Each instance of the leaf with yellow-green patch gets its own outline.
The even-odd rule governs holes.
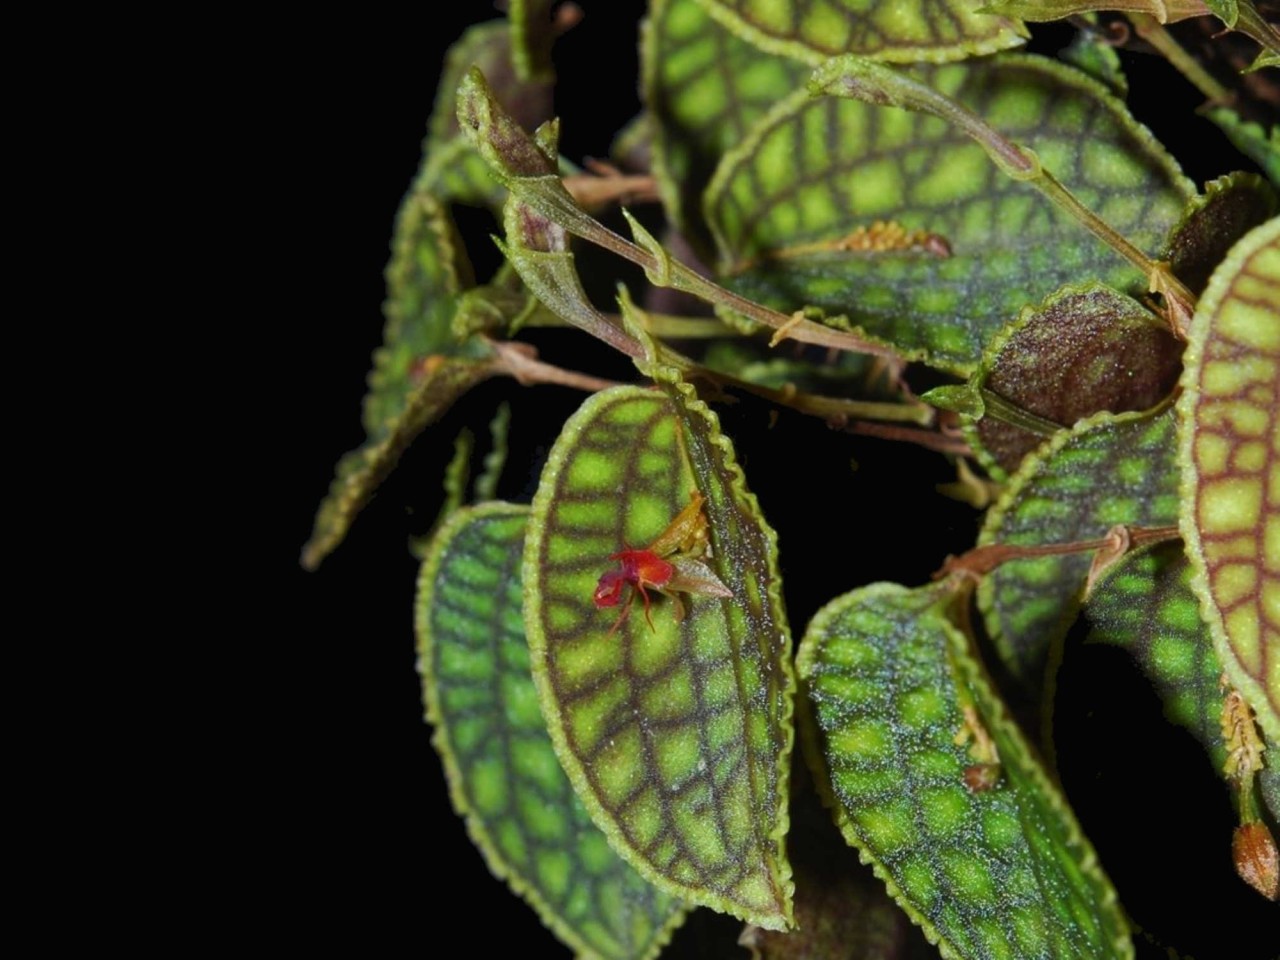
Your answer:
[[[1082,613],[1089,629],[1087,642],[1108,644],[1127,650],[1155,689],[1164,706],[1165,718],[1189,731],[1206,750],[1213,767],[1226,778],[1234,793],[1239,793],[1239,782],[1224,773],[1229,746],[1222,729],[1223,704],[1228,691],[1222,685],[1223,668],[1191,587],[1191,570],[1181,541],[1172,540],[1136,550],[1117,562],[1094,584]],[[1260,813],[1258,794],[1248,791],[1255,818]],[[1270,751],[1268,768],[1276,766],[1276,751]],[[1263,798],[1272,803],[1274,799],[1264,785]]]
[[[1255,174],[1236,172],[1207,183],[1204,194],[1194,199],[1162,251],[1161,259],[1168,260],[1174,273],[1196,294],[1203,290],[1211,274],[1236,242],[1250,230],[1264,222],[1277,212],[1276,191],[1264,180]]]
[[[698,0],[710,13],[762,49],[816,65],[831,56],[854,53],[890,62],[945,62],[999,51],[1022,43],[1026,32],[1018,21],[1004,16],[975,12],[975,4],[958,0],[912,0],[888,4],[867,0]]]
[[[418,175],[417,189],[429,191],[449,200],[497,208],[504,199],[506,192],[459,128],[455,108],[456,91],[469,71],[478,66],[488,79],[494,96],[522,128],[531,129],[551,118],[554,77],[541,72],[527,80],[521,79],[513,59],[511,26],[505,21],[493,21],[471,27],[448,51],[424,148],[424,161]]]
[[[415,620],[427,718],[437,729],[433,742],[444,763],[453,803],[490,868],[533,907],[543,922],[581,957],[639,960],[656,956],[684,915],[684,905],[652,887],[612,851],[604,835],[594,826],[561,768],[546,730],[532,678],[522,619],[523,588],[521,567],[528,507],[490,502],[455,513],[431,542],[420,573]]]
[[[1280,740],[1280,217],[1252,230],[1235,246],[1210,279],[1191,326],[1178,412],[1184,508],[1179,522],[1194,572],[1193,583],[1227,675],[1255,712],[1269,739]]]
[[[802,749],[846,839],[863,853],[896,899],[946,958],[1084,958],[1133,957],[1133,947],[1114,891],[1069,808],[991,686],[964,633],[951,622],[946,608],[953,600],[949,583],[915,590],[881,582],[832,600],[809,624],[796,660],[803,688],[800,711]]]
[[[978,545],[1001,544],[1019,546],[1068,543],[1103,538],[1114,525],[1159,526],[1175,524],[1178,516],[1178,479],[1174,451],[1176,440],[1173,410],[1167,409],[1159,414],[1100,414],[1078,423],[1072,430],[1058,434],[1025,460],[985,520]],[[1064,637],[1079,614],[1081,592],[1092,561],[1088,552],[1015,559],[1002,564],[982,580],[977,599],[995,649],[1023,693],[1040,704],[1051,651]]]
[[[1205,109],[1203,114],[1223,131],[1234,146],[1260,166],[1270,182],[1280,188],[1280,123],[1265,127],[1259,122],[1246,120],[1235,110],[1228,107],[1216,106]]]
[[[718,269],[731,289],[785,312],[813,305],[942,368],[967,374],[974,368],[987,341],[1026,304],[1040,301],[1064,284],[1095,278],[1132,296],[1146,293],[1149,279],[1028,184],[1006,177],[964,132],[931,116],[844,99],[812,99],[801,92],[779,104],[721,164],[707,193],[707,212],[719,252]],[[987,61],[919,69],[915,76],[975,112],[1003,134],[1034,148],[1042,163],[1087,206],[1141,249],[1158,250],[1196,192],[1161,146],[1100,84],[1075,69],[1041,58],[1006,54]]]
[[[790,870],[784,848],[793,684],[787,623],[781,606],[774,535],[766,526],[714,415],[668,370],[654,369],[662,390],[620,386],[594,395],[566,424],[548,459],[534,501],[525,554],[525,614],[535,677],[557,754],[592,816],[617,849],[645,877],[674,896],[730,913],[767,929],[784,929],[792,923]],[[649,569],[648,605],[626,581],[603,608],[594,604],[604,573],[622,571],[613,554],[650,545],[695,498],[701,495],[709,552],[700,559],[728,592],[658,592],[674,571]],[[674,561],[689,555],[678,545],[661,549]]]
[[[1166,325],[1135,300],[1096,282],[1058,291],[1037,307],[1025,307],[1020,316],[993,340],[969,386],[982,398],[983,416],[960,415],[965,433],[984,465],[997,479],[1005,479],[1047,436],[1101,410],[1117,413],[1151,408],[1168,396],[1178,380],[1183,344],[1172,336]],[[1039,419],[1023,423],[1023,411]]]
[[[642,42],[644,89],[653,137],[653,168],[667,213],[674,225],[705,255],[713,249],[701,213],[701,198],[720,158],[743,138],[750,126],[780,100],[801,87],[810,72],[806,65],[785,57],[771,55],[746,42],[709,15],[696,0],[655,0],[644,28]]]

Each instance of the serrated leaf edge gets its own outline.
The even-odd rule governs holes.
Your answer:
[[[1066,825],[1066,843],[1081,852],[1079,870],[1104,888],[1104,896],[1097,902],[1100,910],[1116,910],[1120,928],[1128,928],[1116,891],[1102,869],[1101,863],[1064,797],[1036,759],[1036,753],[1006,709],[979,662],[968,653],[968,640],[944,612],[951,599],[950,588],[946,583],[920,589],[936,589],[938,596],[937,604],[920,615],[934,618],[947,636],[949,661],[953,671],[961,670],[977,701],[984,705],[983,720],[989,731],[996,728],[1016,742],[1026,759],[1026,772],[1046,797],[1053,812],[1059,814]],[[821,747],[819,727],[806,688],[802,686],[798,707],[801,747],[823,803],[832,812],[835,823],[850,846],[857,850],[860,862],[871,867],[876,877],[886,884],[886,890],[946,960],[974,960],[958,951],[925,916],[919,912],[898,886],[889,871],[861,842],[862,838],[836,796]],[[879,596],[908,594],[915,591],[894,582],[876,582],[839,596],[821,608],[808,624],[796,660],[797,675],[806,676],[818,646],[815,635],[851,606]],[[1134,957],[1131,937],[1121,936],[1112,943],[1121,958]]]
[[[1178,461],[1181,469],[1179,525],[1192,571],[1191,586],[1200,603],[1201,614],[1209,627],[1215,650],[1231,683],[1252,707],[1269,743],[1280,743],[1280,719],[1272,707],[1260,682],[1242,669],[1237,660],[1208,581],[1207,568],[1202,559],[1202,545],[1195,516],[1187,505],[1194,504],[1199,475],[1192,455],[1196,431],[1190,428],[1199,395],[1198,379],[1211,321],[1234,282],[1243,263],[1263,247],[1280,239],[1280,215],[1254,228],[1236,243],[1214,271],[1200,299],[1193,319],[1183,360],[1182,394],[1177,403],[1178,431]]]
[[[584,960],[600,957],[543,899],[535,887],[506,863],[479,817],[471,811],[462,786],[462,772],[451,748],[431,665],[434,646],[428,615],[434,595],[434,582],[447,547],[462,529],[477,520],[493,517],[531,516],[531,508],[527,505],[492,501],[460,508],[448,517],[431,541],[419,572],[414,617],[417,640],[417,667],[422,683],[425,721],[433,727],[431,743],[444,766],[450,799],[454,810],[464,821],[468,835],[481,854],[490,872],[533,908],[543,925]],[[687,906],[674,911],[667,923],[657,928],[648,951],[636,960],[655,960],[687,916]]]

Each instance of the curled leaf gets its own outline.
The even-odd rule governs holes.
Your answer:
[[[997,335],[985,352],[974,382],[985,402],[979,415],[963,414],[964,432],[985,466],[1001,480],[1044,440],[1044,425],[1053,433],[1102,410],[1117,413],[1151,408],[1168,396],[1180,376],[1182,346],[1159,319],[1135,300],[1097,283],[1060,289],[1039,306],[1024,308],[1018,318]],[[1026,412],[1041,421],[1030,429],[1013,413]],[[1014,410],[1003,413],[994,400],[1013,405]]]

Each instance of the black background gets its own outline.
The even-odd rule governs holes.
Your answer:
[[[418,443],[318,573],[304,574],[295,562],[338,457],[361,443],[360,404],[371,353],[381,338],[382,275],[395,212],[414,174],[443,52],[463,28],[455,15],[423,14],[309,24],[290,39],[279,80],[263,88],[258,105],[268,116],[262,209],[247,231],[266,231],[280,252],[267,271],[276,287],[274,329],[287,343],[278,367],[289,389],[277,422],[262,425],[272,434],[269,561],[281,588],[267,590],[278,615],[270,620],[269,720],[256,737],[266,761],[246,795],[261,841],[251,881],[278,891],[284,944],[308,941],[367,954],[453,955],[441,938],[456,925],[476,951],[567,956],[530,911],[490,875],[449,805],[441,769],[423,722],[413,648],[412,607],[416,569],[407,541],[429,527],[440,501],[440,478],[457,430],[467,425],[482,439],[498,402],[512,401],[512,448],[500,493],[505,499],[529,500],[547,444],[582,396],[555,387],[523,389],[504,381],[483,386]],[[1075,647],[1064,665],[1058,709],[1063,777],[1071,799],[1134,919],[1160,939],[1200,958],[1274,956],[1278,913],[1233,877],[1227,853],[1233,819],[1227,795],[1190,737],[1165,725],[1155,699],[1121,654]],[[752,485],[778,535],[787,578],[786,596],[794,634],[827,598],[876,579],[922,584],[946,556],[972,546],[980,515],[933,492],[953,477],[942,456],[836,433],[786,413],[771,431],[766,409],[747,404],[721,411]],[[572,159],[606,155],[612,134],[638,111],[636,28],[644,3],[580,0],[587,18],[558,43],[557,111],[563,119],[562,151]],[[1216,128],[1190,114],[1200,97],[1157,58],[1125,54],[1134,112],[1166,141],[1196,183],[1250,164],[1236,157]],[[629,367],[578,334],[544,333],[537,340],[545,355],[566,365],[626,378]],[[709,916],[676,938],[685,955],[746,957],[733,943],[737,923]],[[639,292],[641,278],[602,258],[604,290],[620,274]],[[1067,31],[1036,28],[1048,53],[1066,43]],[[492,269],[498,258],[482,243],[476,269]],[[482,234],[492,228],[478,215],[463,226]],[[492,15],[484,3],[467,9],[479,21]]]

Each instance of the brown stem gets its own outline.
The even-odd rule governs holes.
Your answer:
[[[941,452],[963,456],[972,456],[972,450],[964,440],[933,431],[915,429],[879,423],[858,421],[838,426],[846,432],[896,441],[911,443]]]
[[[488,341],[496,354],[495,368],[500,372],[511,376],[523,385],[552,384],[565,386],[589,392],[595,392],[619,385],[617,381],[608,380],[555,366],[536,359],[536,351],[528,344],[500,341]]]
[[[1022,546],[1006,544],[993,544],[977,547],[957,557],[949,557],[934,578],[941,578],[957,572],[979,578],[993,571],[1002,564],[1011,560],[1092,552],[1116,547],[1116,536],[1110,535],[1102,538],[1062,543]],[[1177,525],[1154,527],[1125,527],[1130,547],[1135,547],[1147,543],[1178,538],[1181,534]]]

